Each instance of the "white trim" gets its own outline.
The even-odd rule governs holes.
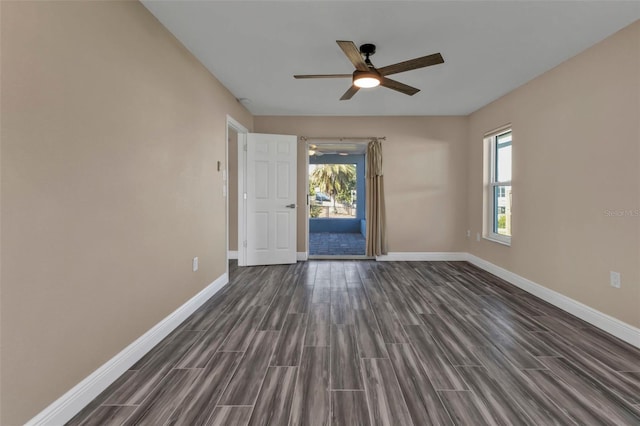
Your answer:
[[[308,252],[297,252],[296,257],[298,262],[299,261],[307,261],[308,259]]]
[[[467,253],[461,252],[390,252],[386,255],[376,256],[376,261],[462,261],[467,260]]]
[[[611,334],[632,345],[640,348],[640,329],[617,319],[564,295],[557,292],[471,254],[467,254],[467,261],[505,280],[519,288],[526,291],[583,320]]]
[[[495,243],[496,243],[507,246],[511,246],[511,239],[510,235],[509,237],[494,233],[490,233],[489,235],[481,237],[484,239]]]
[[[310,144],[307,139],[299,139],[305,141],[305,208],[305,214],[304,218],[305,222],[305,236],[304,234],[305,242],[305,248],[307,251],[307,255],[310,248],[309,239],[310,241],[310,205],[309,182],[309,168],[310,164],[309,147]],[[303,260],[307,260],[308,257]]]
[[[25,426],[36,426],[59,425],[64,424],[72,418],[96,397],[178,326],[198,308],[228,283],[228,275],[225,273],[177,309],[162,320],[104,364],[59,398],[30,420]]]
[[[238,252],[237,250],[235,251],[228,251],[228,259],[238,260]]]
[[[244,229],[245,223],[241,220],[244,216],[244,202],[242,194],[244,193],[244,175],[240,174],[244,172],[244,154],[243,147],[246,142],[246,136],[249,130],[231,116],[227,114],[227,150],[227,166],[228,164],[228,131],[229,127],[233,128],[237,133],[237,142],[238,162],[237,166],[238,210],[238,230],[237,228],[239,250],[237,259],[239,267],[245,265],[244,255],[245,257],[245,251],[242,247],[242,242],[247,238],[243,237],[245,233]],[[229,227],[227,222],[227,251],[229,254]],[[229,195],[227,190],[227,218],[229,209],[228,204]],[[227,189],[228,187],[229,175],[227,171]],[[227,266],[229,258],[227,258]]]

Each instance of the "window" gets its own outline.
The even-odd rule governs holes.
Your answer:
[[[486,196],[487,216],[485,231],[485,237],[489,239],[507,244],[511,244],[511,234],[512,188],[511,184],[512,176],[512,132],[510,128],[489,135],[485,140],[488,146],[488,166],[489,176]]]

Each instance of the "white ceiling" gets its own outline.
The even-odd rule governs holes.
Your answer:
[[[255,115],[466,115],[507,93],[640,18],[640,2],[594,1],[339,1],[166,1],[142,0],[143,4],[240,100]],[[421,89],[413,98],[385,88],[362,90],[349,101],[338,101],[350,84],[350,79],[295,80],[292,74],[351,73],[354,69],[334,40],[352,40],[357,44],[376,43],[378,51],[371,61],[379,67],[441,51],[445,64],[394,75],[394,79]]]

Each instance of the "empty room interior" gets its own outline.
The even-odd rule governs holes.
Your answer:
[[[632,1],[549,2],[537,1],[2,1],[0,10],[0,425],[63,425],[640,425],[640,3]]]

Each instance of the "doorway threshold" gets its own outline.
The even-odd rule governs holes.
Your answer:
[[[373,256],[359,255],[309,255],[307,260],[373,260],[377,259]]]

